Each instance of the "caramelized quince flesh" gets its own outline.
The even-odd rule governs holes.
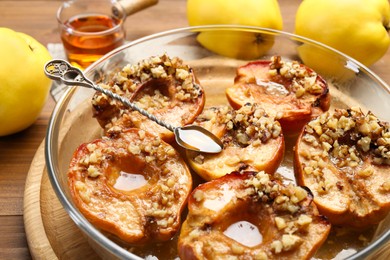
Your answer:
[[[388,176],[390,165],[389,139],[390,135],[388,124],[380,121],[371,113],[365,114],[358,109],[336,109],[333,113],[327,112],[307,124],[298,139],[295,148],[294,165],[296,177],[298,184],[309,187],[314,195],[314,201],[323,215],[327,216],[332,224],[352,226],[362,228],[378,223],[390,212],[390,182]]]
[[[204,90],[200,85],[191,68],[183,64],[182,60],[178,58],[171,58],[166,55],[153,57],[142,61],[135,65],[130,65],[126,66],[120,71],[114,74],[111,80],[106,84],[102,84],[103,88],[107,88],[116,93],[127,98],[159,119],[174,126],[181,126],[189,124],[193,122],[198,114],[200,114],[204,106],[205,100]],[[112,128],[119,129],[124,129],[136,127],[160,136],[163,140],[171,143],[174,139],[173,133],[169,130],[148,119],[139,113],[128,108],[124,105],[100,93],[96,93],[93,99],[93,113],[102,127],[107,131]]]
[[[233,86],[227,88],[226,93],[229,103],[236,109],[249,102],[260,104],[266,111],[271,116],[278,118],[285,135],[294,135],[299,133],[305,123],[329,109],[330,103],[330,97],[327,83],[322,77],[309,68],[295,61],[290,62],[281,60],[280,56],[275,56],[268,60],[263,60],[251,62],[238,68]]]
[[[259,105],[249,103],[237,110],[233,110],[226,106],[214,107],[206,108],[194,123],[204,127],[213,133],[221,139],[224,145],[223,152],[216,154],[207,154],[190,151],[185,152],[191,168],[205,180],[210,180],[218,178],[230,172],[244,170],[263,170],[271,173],[275,172],[283,159],[285,145],[283,136],[279,122],[276,121],[269,117]]]
[[[118,133],[114,139],[106,137],[82,145],[76,150],[72,159],[68,173],[69,187],[75,204],[85,217],[95,226],[118,237],[122,240],[133,245],[141,245],[158,241],[167,241],[173,237],[180,227],[180,219],[182,211],[192,187],[192,178],[188,168],[177,152],[168,144],[145,131],[137,129],[129,129],[124,132]]]
[[[292,184],[285,185],[263,172],[235,172],[203,184],[194,189],[188,200],[188,215],[182,226],[178,243],[178,251],[181,259],[213,259],[233,257],[240,259],[309,259],[326,239],[330,229],[330,224],[320,215],[307,190]]]

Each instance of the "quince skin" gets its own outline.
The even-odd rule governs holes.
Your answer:
[[[28,127],[35,122],[41,111],[46,101],[51,82],[45,75],[43,70],[45,63],[52,58],[46,48],[32,37],[26,34],[20,32],[16,32],[8,28],[3,28],[0,28],[0,91],[0,137],[18,132]]]
[[[230,0],[187,0],[187,16],[190,26],[209,25],[241,25],[254,26],[279,30],[282,30],[282,17],[277,0],[248,0],[244,1]],[[252,59],[259,58],[271,48],[273,44],[273,36],[266,34],[261,34],[249,29],[246,31],[238,31],[223,29],[210,32],[205,31],[200,33],[197,39],[207,49],[221,55],[233,58],[248,59]]]
[[[390,9],[388,0],[304,0],[300,5],[296,13],[295,33],[325,44],[348,55],[364,64],[364,65],[369,66],[381,58],[386,52],[390,44],[390,38],[388,32],[390,28]],[[307,65],[315,69],[316,65],[311,66],[310,58],[316,62],[321,59],[322,67],[332,67],[331,61],[326,60],[326,55],[317,55],[314,50],[307,48],[302,48],[301,53],[302,57]]]

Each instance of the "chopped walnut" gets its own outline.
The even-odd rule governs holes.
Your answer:
[[[182,60],[175,58],[171,58],[165,54],[159,57],[155,56],[141,61],[137,64],[133,65],[127,65],[120,71],[113,75],[112,80],[107,84],[100,84],[105,88],[109,88],[115,93],[124,95],[133,93],[136,89],[136,85],[142,84],[151,79],[165,79],[169,77],[174,79],[177,91],[178,92],[177,97],[181,100],[187,100],[189,101],[198,97],[202,91],[200,87],[194,82],[192,72],[190,68],[183,64]],[[150,99],[144,100],[139,100],[136,102],[149,108],[149,104],[156,106],[157,103],[160,106],[167,106],[167,97],[162,96],[160,92],[153,96],[149,96]],[[96,105],[102,102],[102,96],[96,96],[92,102]],[[103,96],[104,99],[109,97]],[[144,99],[149,98],[144,96]]]
[[[334,113],[327,112],[308,123],[305,128],[305,135],[303,138],[304,141],[315,146],[319,145],[318,140],[323,141],[322,145],[327,155],[331,155],[334,160],[339,167],[356,167],[362,164],[362,154],[372,153],[374,157],[374,163],[386,165],[390,165],[390,153],[389,124],[379,121],[371,112],[364,114],[360,109],[352,108],[347,110],[343,109],[336,109]],[[363,176],[369,172],[362,172]],[[345,140],[352,140],[346,142]]]
[[[170,164],[166,165],[165,162],[177,157],[177,152],[170,146],[163,143],[159,137],[147,137],[146,132],[142,130],[134,132],[133,138],[128,138],[124,141],[125,135],[121,134],[121,142],[116,139],[104,138],[100,142],[87,144],[86,147],[89,153],[79,163],[78,171],[83,172],[84,170],[89,178],[96,178],[107,174],[105,169],[106,163],[99,164],[104,161],[106,157],[115,158],[126,157],[128,153],[141,158],[144,158],[145,162],[158,165],[161,171],[161,177],[164,181],[155,185],[154,189],[160,191],[150,198],[153,202],[145,214],[156,219],[157,223],[160,227],[165,227],[171,225],[174,218],[171,211],[166,209],[173,205],[174,201],[176,201],[177,195],[174,187],[176,183],[172,176],[172,170]],[[75,188],[79,190],[80,195],[85,203],[90,203],[88,191],[84,183],[78,181]]]
[[[290,184],[286,186],[280,184],[270,179],[269,175],[263,172],[258,172],[251,178],[246,181],[246,185],[254,190],[251,192],[256,199],[263,202],[267,201],[273,205],[273,207],[277,209],[277,212],[282,212],[287,213],[287,217],[275,217],[275,226],[286,235],[285,241],[281,243],[275,242],[274,246],[275,248],[275,252],[282,252],[278,250],[289,250],[300,243],[300,241],[294,239],[295,236],[289,237],[299,230],[304,230],[312,221],[311,217],[303,214],[296,216],[296,214],[300,211],[301,207],[300,203],[308,197],[307,191],[301,187]]]
[[[171,111],[174,105],[183,106],[183,114],[186,112],[191,116],[187,117],[179,113],[169,117],[172,125],[184,125],[192,122],[193,118],[197,113],[197,107],[203,104],[201,101],[204,97],[204,93],[202,88],[196,81],[195,75],[190,67],[184,64],[182,60],[178,58],[172,58],[165,54],[160,56],[155,56],[142,60],[136,64],[129,64],[125,66],[119,71],[114,73],[106,81],[99,83],[100,86],[130,100],[150,113],[159,116],[162,111]],[[147,129],[149,125],[143,121],[142,117],[132,116],[134,112],[125,105],[118,101],[109,97],[104,94],[97,92],[93,97],[92,102],[94,115],[105,130],[110,135],[117,134],[118,131],[113,131],[113,127],[120,127],[119,131],[132,127]],[[156,135],[163,134],[158,131],[154,131]]]
[[[385,181],[381,186],[382,191],[387,192],[389,192],[390,190],[390,181]]]
[[[266,143],[269,139],[278,137],[283,133],[279,123],[265,113],[264,109],[257,104],[252,104],[248,103],[237,110],[229,110],[225,107],[217,108],[211,108],[207,110],[208,117],[209,119],[200,115],[198,119],[202,122],[209,121],[214,124],[217,122],[221,124],[225,124],[230,136],[232,136],[237,143],[238,144],[244,147],[254,142]],[[229,139],[225,139],[224,141],[229,141]]]
[[[93,177],[91,178],[96,178],[98,176],[102,175],[102,174],[96,166],[90,165],[87,170],[88,172],[88,176]]]
[[[355,179],[357,177],[365,179],[370,177],[374,174],[374,170],[373,166],[365,166],[365,162],[366,158],[371,157],[370,161],[375,165],[381,165],[386,166],[390,165],[390,156],[389,152],[390,147],[389,136],[389,124],[382,122],[370,112],[366,114],[357,108],[351,108],[349,109],[337,109],[332,113],[328,111],[310,122],[305,126],[303,135],[301,141],[309,145],[309,149],[301,149],[298,155],[303,157],[302,169],[303,174],[312,176],[309,178],[315,178],[317,184],[312,190],[320,195],[324,195],[333,189],[337,189],[338,185],[335,179],[326,178],[327,175],[333,175],[328,162],[340,169],[347,178]],[[386,191],[382,187],[381,191]]]
[[[314,71],[308,70],[302,65],[297,61],[283,61],[280,56],[272,56],[271,59],[269,74],[272,78],[279,75],[287,79],[292,79],[292,91],[294,91],[297,98],[302,97],[305,93],[312,94],[321,94],[323,91],[322,87],[317,83],[317,75]]]

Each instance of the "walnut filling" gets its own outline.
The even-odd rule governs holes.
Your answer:
[[[332,115],[328,112],[322,115],[308,124],[305,128],[305,141],[315,146],[321,145],[325,147],[326,155],[331,155],[334,159],[338,166],[343,167],[345,166],[354,167],[362,162],[362,156],[370,153],[374,156],[373,163],[380,165],[390,165],[390,136],[389,125],[381,121],[370,112],[366,114],[356,108],[352,108],[347,110],[341,109],[336,109]]]
[[[136,65],[127,65],[122,71],[122,75],[131,80],[132,79],[135,81],[139,80],[141,84],[151,79],[166,79],[170,77],[174,78],[176,81],[175,87],[176,89],[176,93],[175,97],[182,101],[189,101],[195,99],[200,95],[201,91],[198,85],[194,83],[192,71],[188,66],[184,65],[182,60],[176,57],[171,59],[166,55],[164,55],[159,57],[155,56],[148,59],[142,61]]]
[[[146,225],[153,225],[153,228],[168,228],[177,223],[177,216],[176,207],[186,196],[184,188],[179,188],[187,178],[181,175],[182,168],[172,169],[172,163],[177,160],[178,155],[174,148],[166,144],[158,137],[152,137],[147,135],[145,131],[141,130],[132,133],[120,134],[117,139],[112,139],[105,137],[100,141],[87,144],[85,152],[78,162],[71,167],[70,171],[77,172],[75,187],[81,198],[89,207],[94,208],[98,198],[93,198],[92,195],[97,196],[106,196],[107,191],[102,190],[99,183],[94,186],[91,186],[94,181],[99,182],[98,178],[108,179],[110,185],[111,176],[117,170],[121,171],[123,166],[128,163],[130,157],[137,157],[149,167],[153,167],[159,171],[144,177],[149,180],[157,178],[152,176],[158,174],[158,182],[150,188],[148,195],[148,199],[144,201],[145,205],[145,218],[150,222]],[[130,203],[131,199],[126,198],[125,194],[120,199],[113,196],[112,203],[117,200],[124,203]],[[89,178],[88,182],[82,181],[82,176]]]
[[[281,137],[282,131],[280,124],[271,117],[268,116],[260,105],[247,103],[238,110],[234,110],[226,106],[212,107],[205,109],[201,115],[196,119],[195,123],[202,126],[207,129],[213,131],[213,129],[224,128],[218,133],[214,133],[219,137],[223,131],[221,139],[224,144],[225,149],[228,147],[239,147],[244,148],[250,145],[255,148],[267,143],[271,139],[276,139]],[[248,154],[243,153],[235,156],[231,156],[225,161],[221,163],[231,166],[247,161]],[[205,161],[205,156],[201,153],[196,153],[193,157],[194,161],[199,164],[203,164]],[[243,168],[248,166],[244,163],[243,163]]]
[[[167,161],[168,158],[176,155],[176,152],[172,146],[164,145],[159,137],[155,137],[153,141],[147,140],[149,141],[144,142],[144,138],[146,141],[145,131],[141,130],[138,133],[139,137],[138,139],[128,140],[127,151],[122,147],[119,150],[117,145],[111,146],[107,143],[110,143],[112,139],[105,137],[102,138],[108,142],[96,144],[97,143],[91,143],[87,144],[87,148],[90,153],[88,153],[80,160],[79,164],[84,166],[88,166],[88,177],[96,177],[102,173],[96,175],[97,167],[105,161],[110,159],[110,155],[114,156],[126,156],[127,152],[132,153],[131,154],[144,157],[146,162],[153,162],[164,168],[163,163]]]
[[[265,111],[260,105],[247,103],[238,110],[234,110],[230,109],[226,106],[218,107],[214,107],[207,109],[198,117],[197,122],[201,122],[206,128],[211,127],[216,124],[221,124],[225,126],[227,131],[222,139],[225,144],[232,143],[242,147],[245,147],[251,144],[255,146],[265,143],[270,139],[279,137],[282,133],[280,125],[274,118],[268,116]]]
[[[226,122],[228,133],[230,133],[239,145],[244,147],[250,144],[251,142],[254,147],[262,143],[266,143],[269,139],[279,137],[281,134],[281,128],[279,123],[272,118],[267,115],[264,109],[257,104],[251,104],[247,103],[238,110],[231,111],[231,116],[226,117]],[[223,141],[228,142],[230,141],[229,137]]]
[[[389,125],[381,121],[370,112],[365,114],[360,110],[355,107],[350,109],[336,109],[334,113],[327,112],[310,122],[305,126],[304,133],[302,140],[314,148],[311,150],[302,150],[299,155],[305,158],[310,162],[303,165],[305,174],[312,174],[317,177],[319,184],[319,193],[324,193],[337,184],[323,178],[322,174],[328,170],[325,161],[329,159],[339,168],[343,170],[347,174],[352,174],[349,172],[356,171],[358,176],[364,177],[368,177],[372,175],[374,171],[372,167],[367,167],[363,169],[357,168],[363,165],[365,158],[372,157],[372,163],[375,165],[390,165],[390,138]]]
[[[138,63],[133,65],[129,64],[125,66],[122,70],[114,74],[111,80],[108,84],[101,84],[104,88],[108,88],[117,93],[126,95],[134,93],[140,85],[145,83],[153,79],[159,79],[174,80],[175,82],[176,93],[175,97],[182,101],[190,101],[196,99],[201,94],[202,90],[194,81],[192,71],[189,66],[183,64],[181,59],[176,57],[171,58],[165,54],[161,56],[153,56]],[[158,105],[163,106],[168,105],[162,96],[162,93],[156,92],[149,96],[151,97],[158,98],[158,103],[153,104],[154,100],[145,98],[137,101],[142,105],[146,107]],[[104,99],[109,97],[103,95]]]
[[[272,78],[279,75],[284,78],[292,80],[291,89],[295,94],[297,98],[298,98],[306,94],[317,95],[323,93],[323,88],[318,84],[317,79],[318,76],[316,72],[309,70],[297,61],[282,61],[281,56],[272,56],[271,59],[269,74]]]
[[[274,208],[277,215],[274,220],[278,230],[281,232],[281,239],[276,240],[271,243],[271,247],[276,254],[296,249],[303,241],[297,233],[304,232],[312,222],[312,218],[308,215],[304,214],[304,210],[302,209],[301,202],[307,198],[308,194],[306,190],[298,186],[291,184],[287,186],[282,185],[274,181],[270,180],[270,175],[263,172],[259,172],[246,181],[246,185],[250,189],[249,193],[258,201],[270,203],[272,208]]]
[[[272,259],[276,257],[288,256],[292,259],[303,256],[310,245],[315,244],[317,239],[322,240],[321,236],[318,232],[317,228],[323,229],[325,238],[330,229],[330,224],[319,215],[310,195],[304,188],[291,184],[286,185],[263,171],[257,172],[244,172],[233,173],[207,183],[203,186],[199,187],[193,192],[189,202],[189,215],[179,242],[193,245],[193,250],[200,255],[207,255],[211,253],[217,256],[231,257],[240,255],[244,259],[252,259],[255,255],[263,259]],[[248,218],[250,223],[258,227],[263,239],[256,247],[249,248],[242,245],[240,241],[235,240],[240,243],[232,243],[230,239],[222,230],[231,225],[230,220],[236,223]],[[212,207],[208,207],[210,201],[219,201]],[[213,214],[202,215],[210,209],[212,209]],[[221,222],[229,222],[220,227]],[[241,208],[244,201],[245,209]],[[230,216],[227,211],[233,212]],[[313,241],[308,241],[309,237]]]
[[[119,71],[110,76],[108,80],[99,84],[103,88],[108,89],[117,94],[127,98],[140,107],[157,116],[166,115],[165,120],[174,125],[184,125],[192,122],[198,110],[203,106],[204,94],[202,87],[196,83],[196,78],[191,68],[184,64],[182,60],[176,57],[171,58],[165,54],[161,56],[154,56],[132,65],[128,64]],[[140,127],[140,124],[144,124],[145,119],[132,115],[133,111],[119,101],[113,99],[101,93],[97,93],[93,96],[92,103],[94,116],[106,130],[116,126],[122,127],[123,129],[133,127],[148,129],[151,127]],[[161,130],[157,131],[152,131],[159,135]],[[183,107],[178,113],[177,107]]]

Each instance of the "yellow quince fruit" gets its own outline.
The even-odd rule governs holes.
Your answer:
[[[231,0],[187,0],[187,17],[190,26],[209,25],[243,25],[260,27],[281,30],[283,25],[282,17],[277,0],[247,0],[243,1]],[[206,31],[199,33],[197,40],[207,49],[221,55],[233,58],[246,59],[253,59],[258,58],[265,54],[273,45],[274,39],[273,35],[260,33],[250,29],[243,31],[221,29],[216,31]]]
[[[46,48],[32,37],[26,34],[20,32],[16,32],[8,28],[2,27],[0,31],[0,94],[0,137],[18,132],[28,127],[35,122],[41,111],[46,101],[51,84],[51,80],[46,77],[44,73],[44,64],[52,58]]]
[[[390,44],[390,39],[388,31],[390,28],[390,9],[388,0],[303,0],[296,13],[295,30],[296,34],[307,37],[327,45],[341,52],[346,54],[367,66],[371,65],[381,58],[386,52]],[[327,57],[326,51],[319,51],[307,46],[302,46],[300,50],[301,57],[306,64],[314,69],[318,66],[323,70],[333,72],[337,70],[337,57]]]

